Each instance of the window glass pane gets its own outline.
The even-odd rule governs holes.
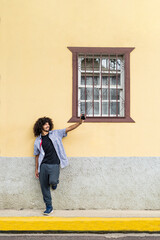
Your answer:
[[[99,76],[94,76],[94,85],[99,85],[100,84],[100,80]]]
[[[122,68],[122,63],[121,59],[118,59],[117,57],[117,70],[121,70]]]
[[[81,85],[85,85],[85,77],[83,76],[81,76]]]
[[[85,100],[85,88],[80,88],[80,98],[81,100]]]
[[[120,103],[118,102],[119,103],[115,102],[110,102],[110,107],[111,111],[110,112],[111,114],[115,114],[116,116],[116,104],[118,108],[118,115],[120,112],[119,113],[120,107],[119,109]]]
[[[83,113],[81,112],[85,113],[85,102],[80,102],[80,113]]]
[[[86,100],[92,100],[93,98],[93,84],[92,87],[86,87]],[[96,87],[96,84],[94,84],[94,98],[95,100],[99,100],[100,97],[99,92],[99,88]],[[85,100],[85,87],[80,87],[80,98],[81,100]],[[84,83],[83,85],[85,86]]]
[[[88,100],[92,100],[93,98],[93,88],[86,88],[86,94],[87,98],[86,99]]]
[[[117,55],[117,63],[116,61],[116,57],[115,55],[113,59],[111,55],[110,57],[110,70],[116,70],[116,62],[117,64],[117,71],[120,70],[121,70],[122,66],[122,62],[120,58],[119,59]],[[102,71],[106,71],[109,70],[109,57],[107,56],[106,58],[102,58]]]
[[[120,73],[119,75],[118,73],[117,78],[116,80],[116,75],[114,75],[110,76],[110,84],[113,85],[117,85],[115,84],[120,85]],[[118,83],[117,84],[117,82],[118,82]]]
[[[117,89],[110,89],[110,99],[113,100],[120,100],[120,89],[115,90]],[[117,94],[117,98],[116,96]]]
[[[93,85],[93,75],[89,75],[91,76],[86,76],[86,85]],[[99,76],[95,76],[94,74],[94,85],[99,85],[100,84],[100,80]],[[83,75],[81,75],[81,85],[85,85],[85,76]]]
[[[104,90],[102,87],[102,100],[107,100],[108,98],[108,92],[107,94],[108,91],[109,90],[105,88]]]
[[[94,71],[99,71],[100,69],[100,58],[94,58]]]
[[[90,57],[86,57],[86,71],[93,71],[93,59],[92,57],[88,58]],[[99,71],[100,67],[100,58],[94,58],[94,71]],[[85,59],[83,56],[81,59],[81,70],[85,71]]]
[[[81,57],[81,70],[85,70],[85,58]]]
[[[105,58],[102,58],[102,71],[108,70],[109,68],[109,59],[107,58],[103,59]]]
[[[94,102],[94,115],[97,114],[99,114],[99,102]]]
[[[109,115],[108,114],[108,102],[102,102],[102,115],[105,114]]]
[[[86,100],[92,100],[93,98],[93,88],[86,88],[86,89],[85,91],[85,88],[81,88],[80,94],[81,100],[85,100],[85,93],[86,95]],[[86,91],[86,93],[84,92]]]
[[[94,100],[99,100],[100,96],[99,95],[99,89],[98,88],[94,88]]]
[[[89,115],[93,116],[93,103],[91,102],[86,102],[86,114]],[[99,114],[99,102],[94,102],[94,115]],[[81,102],[80,105],[80,113],[83,113],[81,112],[85,113],[85,102]]]
[[[91,58],[86,58],[86,72],[87,70],[92,71],[93,67],[93,59]],[[85,72],[85,58],[81,58],[81,70],[84,70]]]
[[[108,85],[108,81],[109,77],[107,76],[102,76],[102,85]]]
[[[116,70],[116,59],[110,59],[110,70]]]
[[[92,76],[86,76],[86,85],[93,85],[93,80]],[[81,84],[84,85],[85,85],[85,76],[81,76]]]
[[[93,59],[91,58],[86,58],[86,72],[87,70],[92,71],[93,67]],[[84,63],[85,65],[85,62]]]
[[[93,113],[93,107],[92,102],[86,102],[87,112],[88,115],[92,115]]]
[[[86,114],[88,115],[92,115],[93,113],[93,107],[92,102],[86,102]],[[80,108],[81,114],[82,112],[85,113],[85,102],[81,102],[80,104]]]

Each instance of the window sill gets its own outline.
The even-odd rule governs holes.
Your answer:
[[[83,121],[85,122],[130,122],[135,123],[135,121],[129,116],[125,117],[116,117],[118,118],[110,117],[85,117],[87,118]],[[70,122],[79,122],[80,118],[78,117],[72,117],[67,121]]]

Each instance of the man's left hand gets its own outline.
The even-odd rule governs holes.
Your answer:
[[[81,114],[80,117],[80,121],[78,122],[82,123],[86,120],[81,119],[81,117],[83,114]],[[86,114],[85,115],[84,113],[85,117],[86,119]]]

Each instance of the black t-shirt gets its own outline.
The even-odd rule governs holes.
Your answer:
[[[52,164],[60,164],[60,161],[55,149],[51,139],[49,137],[49,132],[47,135],[43,136],[42,137],[42,146],[44,150],[45,154],[43,160],[41,164],[43,163]]]

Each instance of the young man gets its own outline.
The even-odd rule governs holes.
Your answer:
[[[67,136],[67,132],[68,132],[78,127],[84,120],[81,119],[82,114],[81,114],[79,122],[68,127],[63,129],[59,129],[53,130],[54,125],[51,118],[46,117],[40,118],[35,122],[33,129],[34,135],[36,138],[34,144],[34,152],[36,164],[35,172],[35,176],[39,179],[42,193],[44,202],[46,206],[46,210],[44,211],[44,215],[48,215],[53,211],[52,200],[50,190],[50,184],[53,190],[56,189],[59,182],[60,165],[62,169],[68,165],[68,161],[62,142],[62,138]]]

